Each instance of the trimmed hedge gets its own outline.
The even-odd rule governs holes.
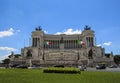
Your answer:
[[[80,69],[78,68],[47,68],[42,71],[45,73],[60,73],[73,74],[80,74]]]

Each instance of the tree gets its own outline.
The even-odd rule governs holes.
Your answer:
[[[115,55],[114,57],[114,61],[116,64],[120,64],[120,55]]]
[[[7,59],[2,60],[4,64],[9,64],[10,63],[10,59],[9,58],[5,58]]]
[[[15,54],[14,57],[16,58],[18,58],[22,55],[20,54]]]

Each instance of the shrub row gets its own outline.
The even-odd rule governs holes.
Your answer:
[[[76,68],[46,68],[48,69],[44,69],[43,72],[46,73],[60,73],[73,74],[80,74],[80,69]]]

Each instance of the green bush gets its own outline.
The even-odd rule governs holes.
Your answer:
[[[60,73],[73,74],[78,74],[76,73],[80,74],[80,69],[76,68],[47,68],[42,71],[45,73]]]

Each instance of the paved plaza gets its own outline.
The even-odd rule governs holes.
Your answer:
[[[85,70],[88,71],[102,71],[115,72],[120,72],[120,68],[119,67],[117,68],[108,68],[108,67],[105,69],[101,69],[91,68],[89,67]]]

